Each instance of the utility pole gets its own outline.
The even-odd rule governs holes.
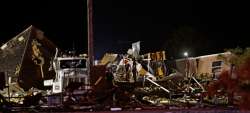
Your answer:
[[[90,72],[92,67],[93,67],[94,54],[93,50],[94,52],[93,39],[93,0],[87,0],[87,13],[88,17],[87,15],[88,25],[88,56],[89,64]]]

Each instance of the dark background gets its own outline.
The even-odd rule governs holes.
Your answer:
[[[250,4],[236,1],[229,2],[221,1],[202,1],[184,0],[182,1],[176,0],[94,0],[94,48],[96,58],[100,58],[105,52],[126,53],[127,49],[131,47],[132,42],[141,41],[141,53],[153,52],[160,50],[165,50],[169,58],[181,58],[184,51],[188,51],[191,56],[196,56],[224,52],[225,48],[245,47],[249,46],[249,20],[250,22],[249,14]],[[61,48],[65,50],[70,50],[74,49],[80,52],[87,53],[87,19],[86,0],[35,0],[31,1],[25,0],[7,0],[0,2],[0,44],[4,43],[22,31],[30,25],[33,25],[43,31],[48,38]]]

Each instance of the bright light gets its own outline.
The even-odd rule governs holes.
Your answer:
[[[24,37],[22,36],[18,38],[18,42],[19,40],[20,42],[24,40]]]
[[[184,56],[187,57],[188,57],[188,52],[184,52]]]
[[[1,48],[3,51],[6,47],[7,49],[7,44],[5,44],[1,46]]]

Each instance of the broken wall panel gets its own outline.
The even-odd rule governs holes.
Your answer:
[[[3,72],[9,76],[7,77],[12,77],[12,80],[16,81],[16,79],[19,73],[17,72],[19,72],[22,61],[23,55],[24,57],[24,52],[26,48],[27,43],[30,35],[30,31],[29,28],[27,29],[15,37],[8,41],[8,42],[1,46],[0,55],[0,71]]]
[[[11,82],[18,82],[20,86],[26,90],[27,90],[32,87],[34,87],[42,89],[43,87],[43,80],[53,78],[55,75],[54,70],[52,70],[51,65],[51,61],[53,58],[56,50],[56,46],[50,41],[45,37],[42,31],[32,26],[31,26],[25,30],[21,33],[16,36],[2,46],[0,52],[0,58],[1,56],[0,63],[0,72],[3,72],[7,74],[8,78],[11,77]]]

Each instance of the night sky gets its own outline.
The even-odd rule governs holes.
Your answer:
[[[131,47],[131,43],[141,40],[141,53],[153,52],[160,50],[165,50],[168,58],[181,58],[183,51],[189,51],[190,56],[196,56],[223,52],[225,48],[245,47],[250,46],[249,18],[250,10],[249,3],[232,2],[202,1],[183,0],[183,1],[176,0],[94,0],[94,49],[96,58],[100,58],[105,52],[126,53],[128,48]],[[9,0],[0,2],[0,43],[2,44],[22,31],[31,24],[45,32],[46,36],[57,45],[64,50],[72,50],[73,48],[78,51],[87,53],[87,21],[86,0],[35,0],[31,1],[23,0]]]

